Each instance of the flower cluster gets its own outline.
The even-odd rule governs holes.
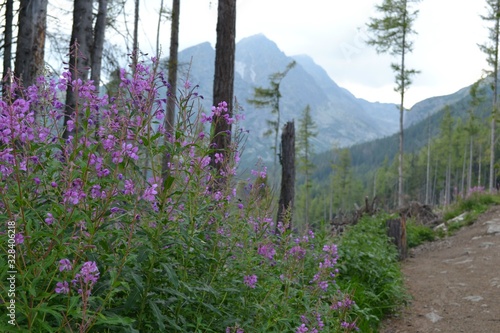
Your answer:
[[[256,286],[257,280],[257,276],[255,275],[246,275],[248,276],[244,276],[244,284],[248,286],[250,288],[254,289]]]
[[[78,293],[82,296],[85,291],[85,296],[90,296],[92,288],[99,278],[100,274],[99,270],[96,263],[92,261],[89,261],[84,263],[80,269],[80,272],[75,275],[71,282],[74,287],[77,288]],[[59,294],[67,294],[70,292],[69,283],[66,281],[56,283],[55,292]],[[59,262],[59,272],[69,271],[73,271],[73,266],[69,259],[61,259]]]
[[[326,292],[330,283],[335,283],[335,277],[338,272],[338,270],[335,266],[338,260],[338,254],[337,247],[334,243],[330,245],[324,245],[320,259],[318,270],[314,276],[312,282],[316,282],[319,287],[322,291]]]

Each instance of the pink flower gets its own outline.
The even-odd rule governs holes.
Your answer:
[[[244,276],[244,283],[250,288],[254,289],[256,285],[257,281],[257,276],[255,275],[247,275],[249,276]]]
[[[15,234],[15,238],[14,236],[15,242],[16,244],[20,244],[24,243],[24,236],[20,233]]]
[[[144,200],[149,201],[155,201],[155,196],[158,192],[157,193],[156,188],[159,186],[156,184],[152,184],[152,186],[144,191],[143,198]]]
[[[51,213],[47,213],[47,219],[46,217],[45,222],[49,225],[51,225],[54,221],[53,215]]]
[[[69,292],[69,286],[67,281],[63,281],[65,282],[58,282],[56,285],[55,292],[59,294],[68,294]]]
[[[72,270],[72,266],[70,261],[67,259],[61,259],[59,262],[59,271],[61,272],[66,270],[68,271]]]

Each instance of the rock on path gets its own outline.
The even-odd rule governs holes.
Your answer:
[[[384,321],[380,333],[424,333],[437,332],[456,333],[460,332],[473,333],[500,333],[500,206],[495,206],[481,216],[473,225],[460,230],[453,236],[435,242],[427,243],[413,250],[411,257],[402,264],[406,284],[412,296],[412,301],[402,312]]]

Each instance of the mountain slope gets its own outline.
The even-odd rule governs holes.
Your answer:
[[[289,57],[279,49],[275,43],[261,34],[243,39],[236,45],[235,82],[235,97],[240,105],[246,118],[241,125],[250,131],[250,136],[245,149],[246,160],[253,161],[260,155],[265,161],[273,161],[271,146],[274,145],[272,138],[265,138],[261,135],[267,130],[266,120],[271,118],[269,110],[255,108],[246,101],[253,97],[253,88],[258,86],[269,87],[269,76],[274,73],[283,71],[291,61],[296,60],[297,64],[282,81],[280,88],[282,97],[280,106],[282,122],[280,128],[287,121],[294,119],[297,123],[304,108],[310,104],[313,120],[317,123],[319,134],[314,143],[317,153],[329,149],[334,145],[345,146],[378,138],[397,132],[398,111],[394,104],[371,103],[357,98],[345,89],[338,86],[328,75],[324,69],[319,66],[308,56]],[[199,93],[205,97],[203,104],[207,110],[212,105],[213,67],[216,53],[209,43],[203,43],[183,50],[179,55],[180,70],[179,74],[181,85],[187,76],[192,85],[199,85]]]

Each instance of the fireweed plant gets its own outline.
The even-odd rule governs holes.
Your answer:
[[[91,81],[72,80],[69,70],[59,78],[39,77],[35,85],[25,89],[13,83],[8,94],[0,104],[0,235],[0,267],[7,267],[8,226],[15,225],[16,260],[15,325],[8,324],[7,310],[9,282],[6,268],[0,272],[0,329],[13,332],[348,332],[356,330],[356,321],[350,310],[353,303],[336,285],[337,248],[328,235],[309,231],[299,236],[289,230],[287,221],[274,222],[255,178],[266,178],[265,169],[255,170],[246,182],[244,200],[236,197],[235,172],[239,157],[236,144],[227,152],[215,151],[216,163],[221,163],[220,174],[210,168],[210,155],[216,147],[209,147],[210,127],[216,114],[229,123],[237,122],[239,116],[230,117],[224,101],[207,113],[197,107],[200,97],[187,81],[177,102],[179,111],[175,132],[164,141],[166,134],[162,126],[168,86],[155,58],[151,67],[139,62],[133,76],[121,69],[121,83],[114,97],[99,96]],[[64,93],[69,85],[76,92],[77,100],[71,120],[67,122],[68,139],[63,138]],[[161,157],[169,154],[169,173],[161,179]],[[213,186],[218,177],[226,178],[227,187]],[[235,127],[234,135],[245,132]]]

